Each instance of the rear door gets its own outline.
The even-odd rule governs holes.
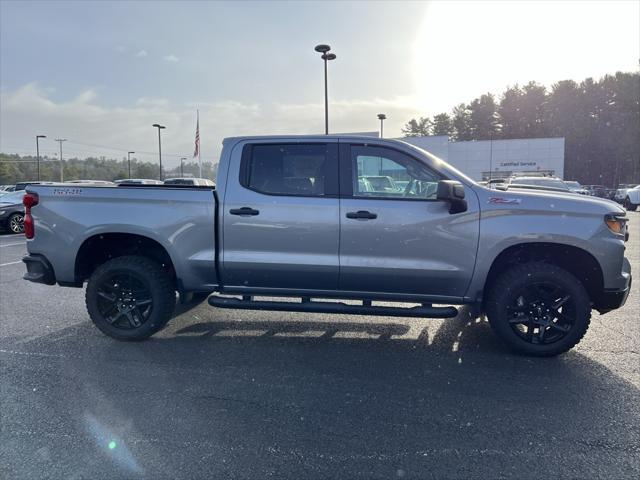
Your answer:
[[[468,211],[450,215],[448,202],[436,200],[437,181],[445,178],[418,158],[392,148],[368,145],[341,144],[341,195],[340,286],[341,290],[430,295],[441,297],[463,297],[473,274],[479,231],[479,218],[478,205],[471,191],[467,189]]]
[[[249,143],[235,148],[231,158],[223,203],[223,236],[222,273],[225,287],[259,288],[334,290],[338,288],[339,201],[338,196],[338,141],[325,141],[298,143]]]

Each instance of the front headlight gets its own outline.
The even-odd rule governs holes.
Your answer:
[[[628,219],[624,214],[606,214],[605,217],[605,222],[610,231],[617,234],[625,235],[626,231],[626,223]]]

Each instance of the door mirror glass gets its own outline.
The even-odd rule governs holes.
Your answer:
[[[467,210],[467,202],[464,200],[465,196],[464,186],[460,182],[452,180],[439,180],[437,187],[437,199],[440,200],[449,202],[450,206],[449,213],[460,213]]]

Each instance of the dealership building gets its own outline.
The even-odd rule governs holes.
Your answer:
[[[444,160],[470,177],[477,181],[510,176],[515,173],[528,173],[532,172],[543,173],[564,178],[564,138],[545,138],[469,141],[454,142],[450,140],[448,136],[425,136],[423,137],[405,137],[400,139],[423,149]]]

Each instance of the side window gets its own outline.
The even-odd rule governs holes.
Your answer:
[[[241,184],[250,189],[263,193],[276,195],[322,196],[337,192],[329,186],[337,182],[337,173],[331,166],[337,160],[337,146],[328,144],[269,144],[265,145],[248,145],[243,155],[243,162],[241,174]],[[329,175],[334,175],[336,179],[332,181]]]
[[[436,200],[437,184],[441,177],[416,159],[397,151],[385,148],[353,145],[351,149],[351,155],[353,178],[353,196],[358,197],[381,198],[412,198]]]

